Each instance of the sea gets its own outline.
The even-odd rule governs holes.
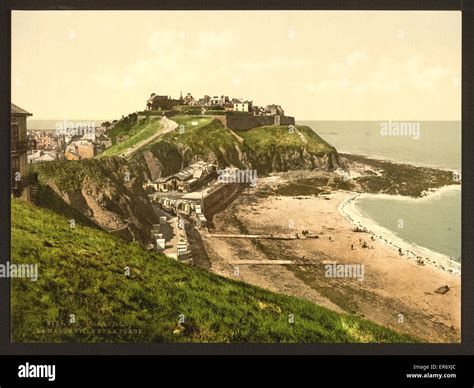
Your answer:
[[[104,122],[108,120],[104,119],[79,119],[75,120],[57,119],[34,119],[30,118],[27,122],[28,129],[33,130],[50,130],[52,131],[58,128],[77,127],[98,127]]]
[[[415,165],[432,167],[461,172],[461,121],[432,121],[410,122],[392,121],[388,122],[374,121],[300,121],[296,124],[309,126],[321,137],[336,148],[338,152],[363,155],[374,158]],[[359,210],[365,215],[406,241],[447,255],[456,261],[461,262],[461,185],[447,187],[425,197],[413,198],[399,196],[373,195],[361,198],[357,203]]]
[[[382,122],[378,121],[298,121],[296,124],[309,126],[321,137],[336,148],[338,152],[363,155],[374,158],[456,171],[461,171],[461,121],[423,121],[419,122],[399,121]],[[362,197],[357,203],[359,210],[365,215],[406,241],[447,255],[457,261],[461,261],[461,185],[444,189],[422,198],[413,198],[381,195]],[[54,130],[58,125],[68,125],[64,119],[49,120],[40,120],[28,119],[28,129]],[[81,123],[94,123],[98,126],[107,119],[85,119],[83,120],[68,120],[74,125]],[[399,227],[399,220],[403,220],[403,227]]]

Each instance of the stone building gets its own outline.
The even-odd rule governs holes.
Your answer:
[[[284,116],[284,112],[283,108],[279,105],[273,104],[265,106],[265,111],[264,111],[266,115],[279,115]]]
[[[24,196],[24,189],[27,185],[26,179],[28,142],[27,137],[27,117],[32,116],[32,114],[12,103],[11,104],[11,186],[12,194],[17,197]]]
[[[186,105],[194,105],[196,104],[196,100],[194,98],[191,94],[192,93],[187,93],[187,94],[183,99],[183,103]]]

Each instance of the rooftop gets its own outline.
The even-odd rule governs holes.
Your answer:
[[[32,114],[23,109],[12,103],[11,104],[11,114],[17,116],[32,116]]]

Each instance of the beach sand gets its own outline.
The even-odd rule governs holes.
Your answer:
[[[366,226],[376,227],[367,219],[359,218],[347,205],[355,193],[337,191],[320,197],[258,196],[258,188],[246,192],[225,210],[214,217],[214,233],[275,234],[300,235],[299,239],[287,240],[215,238],[203,235],[203,241],[210,258],[213,272],[278,292],[305,298],[335,311],[355,314],[400,332],[412,335],[429,342],[460,342],[460,315],[461,301],[460,276],[442,270],[432,265],[418,265],[416,257],[400,256],[397,249],[385,242],[394,236],[372,239],[369,233],[353,232],[354,225],[341,210]],[[331,278],[325,276],[325,264],[364,264],[364,281],[353,278]],[[276,260],[293,260],[293,265],[248,264],[250,260]],[[318,234],[319,238],[304,238],[301,233],[302,229]],[[410,245],[417,255],[425,257],[429,252]],[[438,287],[449,285],[449,291],[444,294],[435,293]],[[279,179],[271,176],[268,182]],[[246,260],[241,265],[237,264],[239,260]],[[361,247],[365,241],[369,248]],[[377,229],[377,235],[383,231]]]
[[[368,217],[363,214],[356,205],[358,200],[367,197],[375,197],[380,196],[391,197],[383,194],[348,193],[352,195],[342,201],[338,209],[343,216],[350,220],[354,227],[362,228],[366,230],[377,239],[389,246],[397,250],[401,249],[402,254],[408,259],[421,260],[424,265],[429,265],[434,267],[457,275],[461,275],[461,263],[452,260],[449,256],[406,241],[396,235],[391,231],[381,226]],[[450,189],[453,186],[449,186],[430,194],[430,196],[436,195],[441,191]],[[414,200],[412,199],[406,199],[402,196],[398,196],[400,200]],[[427,200],[427,197],[415,199],[419,201]]]

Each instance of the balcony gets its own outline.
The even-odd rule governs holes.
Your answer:
[[[17,153],[23,152],[27,152],[28,148],[28,141],[26,140],[20,140],[18,141],[12,141],[11,144],[11,152],[19,152]]]

